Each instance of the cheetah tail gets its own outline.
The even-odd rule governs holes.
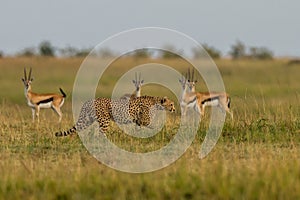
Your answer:
[[[76,133],[76,128],[74,125],[72,128],[66,131],[62,131],[58,132],[55,133],[55,136],[58,137],[66,136]]]

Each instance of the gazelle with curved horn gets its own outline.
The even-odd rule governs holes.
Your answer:
[[[188,76],[187,85],[189,92],[186,93],[186,99],[190,99],[194,96],[197,100],[197,106],[193,108],[202,116],[204,116],[205,108],[207,106],[217,106],[224,112],[228,112],[233,120],[233,114],[230,109],[230,106],[231,100],[229,96],[226,92],[196,92],[195,85],[196,87],[197,80],[194,80],[194,70],[193,68],[192,75],[190,73],[190,69],[188,69]],[[191,102],[193,107],[194,106],[193,102]]]
[[[40,108],[51,108],[58,114],[59,118],[59,122],[61,121],[62,117],[61,107],[64,103],[64,98],[65,100],[66,95],[62,89],[60,87],[59,89],[61,93],[61,94],[50,93],[44,94],[39,94],[32,92],[31,87],[31,86],[33,79],[31,75],[32,70],[31,67],[27,78],[26,70],[24,67],[24,78],[22,78],[23,83],[25,88],[25,98],[26,96],[28,106],[31,107],[32,111],[32,120],[34,121],[36,115],[38,122],[39,120],[39,114]]]
[[[140,97],[141,95],[141,88],[144,82],[144,80],[141,80],[141,74],[140,72],[138,77],[136,72],[135,74],[135,79],[133,80],[132,81],[135,87],[135,92],[132,94],[126,94],[121,97],[122,98],[128,99],[131,98]]]
[[[197,103],[197,98],[195,94],[190,92],[187,82],[187,73],[184,77],[183,74],[180,80],[179,78],[180,85],[181,83],[182,91],[180,102],[181,111],[183,116],[185,116],[188,108],[195,108],[195,107]]]

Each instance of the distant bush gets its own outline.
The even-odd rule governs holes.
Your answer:
[[[59,49],[60,55],[64,57],[85,57],[89,55],[92,50],[92,48],[90,48],[78,49],[74,47],[69,46],[64,48]]]
[[[82,49],[78,50],[76,54],[75,53],[75,57],[85,57],[89,55],[92,50],[91,48],[85,48],[87,49]]]
[[[0,51],[0,58],[3,58],[4,56],[4,52],[2,51]]]
[[[36,56],[37,52],[36,53],[36,48],[34,47],[28,47],[26,48],[25,48],[21,51],[18,53],[17,52],[17,56],[26,57],[31,57]]]
[[[216,59],[220,58],[222,56],[221,51],[217,49],[212,46],[208,46],[210,45],[203,43],[205,44],[202,44],[203,49],[201,48],[194,48],[192,49],[193,57],[196,58],[202,58],[200,57],[206,56],[206,52],[211,58]],[[205,51],[202,50],[204,49]]]
[[[59,49],[59,52],[61,56],[66,57],[75,57],[78,51],[75,47],[67,46],[67,47]]]
[[[289,60],[287,64],[290,66],[291,65],[300,65],[300,59],[292,59],[290,60]]]
[[[229,53],[233,59],[241,59],[245,58],[250,59],[260,59],[258,60],[272,59],[273,57],[273,52],[267,48],[265,47],[250,47],[248,51],[247,47],[241,41],[237,41],[234,45],[231,46],[231,49]]]
[[[55,56],[55,49],[49,41],[42,41],[39,46],[39,52],[41,56],[51,56],[51,57]]]
[[[273,57],[273,52],[265,47],[251,47],[250,50],[249,57],[253,59],[261,59],[259,60],[272,59]]]
[[[100,56],[100,57],[105,58],[110,58],[115,56],[115,54],[111,49],[107,48],[103,48],[101,49],[100,49],[98,53]]]
[[[231,46],[231,49],[229,53],[233,59],[238,59],[245,58],[247,56],[246,53],[246,46],[241,41],[237,40],[236,43]]]
[[[177,58],[181,57],[180,56],[183,52],[179,50],[178,50],[172,45],[165,45],[163,49],[165,50],[160,50],[160,57],[166,59]]]
[[[140,49],[134,50],[134,51],[127,54],[125,56],[137,58],[137,59],[140,58],[148,58],[152,57],[153,53],[152,49],[151,49],[143,48],[145,49]]]

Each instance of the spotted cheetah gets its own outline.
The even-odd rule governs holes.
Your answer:
[[[65,136],[73,134],[77,131],[81,131],[85,129],[92,124],[97,120],[99,124],[100,131],[105,134],[109,126],[110,121],[116,122],[120,124],[125,124],[134,123],[140,126],[148,126],[153,118],[157,110],[167,110],[171,112],[175,112],[174,102],[165,97],[140,96],[142,97],[138,97],[127,99],[121,99],[99,98],[87,101],[83,105],[81,109],[79,117],[77,123],[70,129],[66,131],[62,131],[55,133],[55,136]]]

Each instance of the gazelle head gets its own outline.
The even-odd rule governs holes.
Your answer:
[[[135,80],[132,80],[133,84],[134,83],[136,90],[137,94],[140,94],[141,88],[144,82],[144,80],[141,80],[141,74],[140,72],[138,77],[136,72],[135,74]]]
[[[188,69],[188,77],[187,84],[190,92],[195,92],[195,88],[197,81],[198,80],[194,80],[194,69],[192,70],[192,74],[191,76],[190,69]]]
[[[33,78],[31,78],[31,75],[32,69],[31,67],[28,75],[28,76],[27,78],[26,68],[24,68],[24,77],[22,79],[24,85],[26,90],[27,90],[27,91],[31,89],[31,84],[33,80]]]
[[[179,80],[180,83],[182,87],[182,90],[185,91],[187,87],[187,72],[184,77],[183,74]]]

